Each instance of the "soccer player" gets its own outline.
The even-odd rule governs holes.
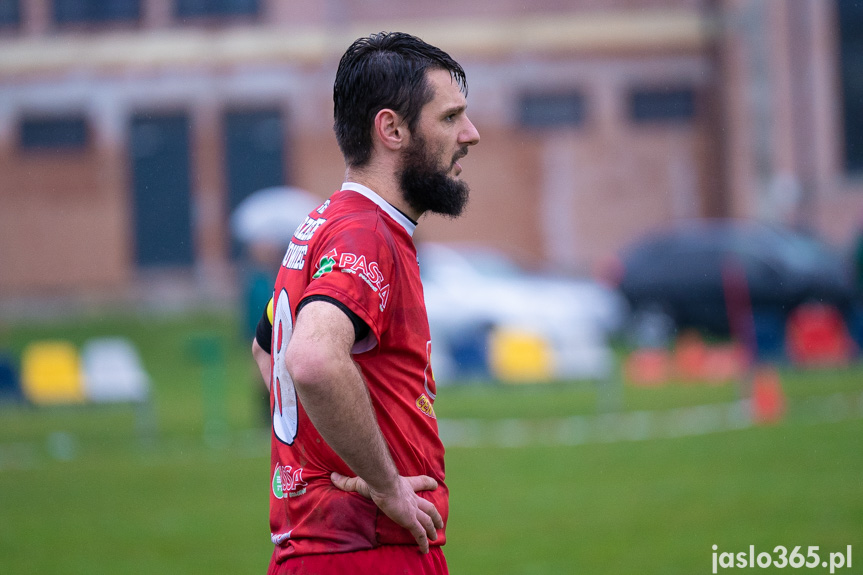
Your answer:
[[[335,134],[347,166],[344,185],[298,226],[279,270],[272,303],[272,324],[263,318],[252,352],[271,390],[272,426],[270,520],[274,549],[269,574],[310,573],[440,574],[448,572],[442,549],[449,506],[442,448],[433,407],[436,391],[430,363],[431,343],[413,235],[418,219],[426,212],[458,217],[468,200],[469,188],[459,177],[462,169],[458,162],[481,138],[466,114],[467,83],[462,67],[443,51],[405,33],[380,33],[356,40],[341,58],[334,85]]]

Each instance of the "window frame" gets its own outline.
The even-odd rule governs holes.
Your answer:
[[[695,86],[688,84],[675,84],[662,86],[639,85],[630,88],[627,97],[627,116],[630,122],[636,125],[689,125],[695,122],[699,112],[698,92]]]
[[[176,20],[182,22],[187,20],[196,21],[207,20],[258,19],[262,17],[263,7],[261,0],[243,0],[251,6],[249,10],[232,10],[230,5],[238,0],[198,0],[194,2],[203,5],[199,10],[193,9],[194,3],[189,7],[190,0],[175,0],[173,4],[173,15]]]
[[[17,127],[17,144],[18,150],[24,153],[58,153],[87,151],[90,147],[92,139],[91,121],[85,113],[72,112],[63,114],[38,114],[34,113],[24,114],[18,118]]]
[[[518,111],[517,116],[520,127],[528,129],[566,129],[581,128],[587,124],[589,117],[589,102],[585,90],[578,88],[568,88],[566,89],[532,90],[522,92],[518,97]]]
[[[81,26],[111,26],[136,25],[140,23],[142,18],[143,0],[125,0],[129,14],[113,15],[105,8],[107,3],[97,0],[74,0],[80,6],[81,14],[76,15],[73,10],[68,7],[70,0],[51,0],[51,18],[54,25],[61,28]]]
[[[22,22],[22,13],[21,0],[7,0],[10,4],[10,11],[11,17],[7,19],[0,18],[0,32],[4,31],[20,29]],[[2,15],[4,11],[0,11],[0,15]]]
[[[863,70],[863,33],[863,5],[841,0],[836,0],[836,14],[838,33],[837,47],[839,84],[837,95],[840,102],[841,118],[841,160],[842,170],[845,175],[855,177],[863,176],[863,79],[859,75]]]

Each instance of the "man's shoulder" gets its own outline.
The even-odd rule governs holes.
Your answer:
[[[378,217],[378,209],[377,205],[360,194],[347,190],[335,191],[317,211],[324,217],[344,217],[361,221],[365,219],[371,220]]]
[[[319,217],[325,219],[330,232],[341,232],[349,230],[366,231],[379,237],[389,236],[385,215],[374,202],[357,193],[349,191],[339,191],[332,195],[324,205],[325,209],[321,212]]]

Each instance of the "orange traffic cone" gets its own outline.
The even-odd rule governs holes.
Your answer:
[[[633,351],[625,360],[624,369],[625,378],[632,384],[647,387],[654,387],[666,384],[669,379],[671,368],[671,360],[668,352],[663,349],[646,348]]]
[[[678,339],[674,353],[674,366],[677,377],[683,382],[692,383],[706,379],[706,365],[709,348],[698,333],[689,331],[682,334]]]
[[[752,412],[753,420],[759,424],[771,424],[779,422],[785,413],[786,401],[781,385],[778,373],[774,367],[759,367],[755,372],[752,385]]]

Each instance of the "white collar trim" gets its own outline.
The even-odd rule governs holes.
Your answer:
[[[346,190],[353,191],[362,195],[375,203],[407,231],[408,234],[412,237],[417,225],[400,211],[372,190],[364,185],[354,182],[346,182],[341,185],[341,190]]]

